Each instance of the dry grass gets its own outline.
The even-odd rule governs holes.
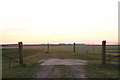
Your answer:
[[[86,66],[87,74],[88,77],[91,78],[104,78],[105,75],[106,77],[107,78],[116,78],[118,77],[117,73],[118,71],[118,67],[117,69],[118,64],[114,63],[103,65],[101,65],[101,56],[100,54],[101,46],[91,47],[89,45],[88,47],[86,46],[80,47],[80,50],[77,46],[77,52],[75,53],[71,50],[73,50],[73,47],[71,46],[56,46],[50,47],[50,52],[46,54],[47,48],[46,46],[25,46],[24,49],[24,61],[26,65],[26,67],[20,67],[20,65],[18,63],[14,62],[12,62],[12,64],[11,68],[8,68],[8,63],[3,63],[3,71],[2,73],[4,78],[31,78],[34,74],[38,68],[39,66],[39,60],[46,59],[56,58],[57,59],[78,59],[87,60],[88,62],[88,66]],[[6,49],[4,46],[3,50],[3,54],[10,56],[15,57],[17,53],[17,48],[15,47],[8,47],[8,45]],[[3,58],[3,62],[8,62],[8,59],[4,57]],[[90,52],[86,53],[86,51],[87,50]],[[94,47],[94,52],[93,50]],[[29,75],[28,73],[29,71]]]

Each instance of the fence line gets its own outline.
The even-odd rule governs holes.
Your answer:
[[[113,58],[116,57],[119,59],[116,61],[120,61],[119,60],[120,55],[117,53],[120,53],[119,50],[117,49],[111,49],[113,48],[109,49],[106,49],[106,45],[107,47],[106,43],[113,43],[111,42],[102,41],[102,64],[105,64],[107,60],[108,61],[109,61],[110,64],[110,60],[111,62]],[[112,52],[108,52],[108,50],[118,50],[118,51]],[[107,58],[105,57],[109,57],[109,59],[105,59]],[[116,55],[111,55],[114,54],[115,54],[116,52]],[[113,54],[110,54],[111,53]],[[108,55],[109,56],[107,56],[107,55]]]
[[[19,62],[20,65],[25,66],[24,62],[23,61],[23,43],[22,42],[18,42],[18,50],[19,60],[17,60],[4,54],[2,54],[2,56],[8,58],[9,59],[9,63],[8,61],[9,64],[9,68],[11,65],[11,61]],[[16,54],[17,54],[17,53],[16,52]]]
[[[18,49],[19,53],[18,51],[19,57],[19,61],[16,60],[12,58],[5,55],[2,55],[9,58],[9,62],[11,62],[11,60],[13,60],[17,62],[19,62],[20,65],[24,65],[23,54],[23,43],[22,42],[18,42]],[[105,64],[107,60],[106,59],[106,52],[107,48],[106,50],[106,44],[107,42],[106,41],[102,41],[102,64]],[[73,45],[73,52],[76,52],[76,44],[75,43],[71,44]],[[48,42],[47,47],[47,53],[49,53],[50,44]],[[111,59],[111,55],[109,53],[109,61]],[[85,52],[88,53],[88,50]],[[119,56],[118,55],[118,57],[119,57]]]
[[[2,56],[9,58],[9,68],[11,66],[11,62],[12,60],[16,62],[20,62],[18,61],[13,58],[6,55],[2,54]]]

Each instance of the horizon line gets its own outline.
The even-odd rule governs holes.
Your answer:
[[[32,44],[30,45],[34,44],[38,45],[37,44],[41,45],[39,44],[49,44],[47,43],[52,44],[74,44],[72,43],[80,44],[84,44],[97,45],[98,43],[98,45],[102,44],[102,42],[92,43],[80,42],[48,42],[44,43],[46,42],[42,43],[44,42],[38,43],[38,42],[34,43],[35,42],[26,43],[28,42],[23,42],[23,44]],[[106,42],[107,44],[118,45],[120,42]],[[0,43],[0,45],[2,45],[7,44],[5,45],[10,44],[8,45],[13,44],[19,44],[17,43]]]

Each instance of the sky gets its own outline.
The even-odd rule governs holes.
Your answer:
[[[24,43],[65,43],[63,42],[70,43],[74,43],[72,42],[81,43],[91,43],[89,44],[96,43],[101,43],[102,40],[105,40],[109,42],[113,43],[118,41],[118,1],[120,0],[1,0],[0,3],[0,32],[1,32],[0,36],[1,43],[19,43],[17,42],[21,41]]]

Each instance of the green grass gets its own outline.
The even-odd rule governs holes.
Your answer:
[[[111,64],[101,65],[101,46],[88,46],[84,45],[80,46],[76,46],[76,50],[75,54],[73,51],[73,47],[71,46],[50,46],[50,52],[48,54],[46,53],[47,49],[47,46],[24,46],[24,62],[26,65],[26,67],[20,67],[20,65],[18,63],[14,62],[13,61],[10,68],[8,67],[8,63],[9,59],[5,57],[2,57],[3,65],[2,64],[3,68],[2,71],[3,78],[31,78],[38,68],[39,64],[38,61],[44,59],[58,58],[61,59],[81,59],[86,60],[88,61],[88,65],[86,67],[87,72],[86,70],[87,77],[92,78],[117,78],[118,76],[118,63],[114,63],[112,62]],[[4,54],[13,58],[18,59],[18,48],[15,46],[4,46],[2,49],[2,54]],[[115,46],[107,46],[111,49],[117,49],[117,47]],[[88,53],[86,52],[88,49]]]
[[[118,78],[118,64],[114,63],[108,64],[108,63],[103,65],[102,66],[100,61],[89,61],[87,66],[86,67],[87,73],[87,77],[90,78]],[[120,76],[120,75],[119,74],[119,76]]]
[[[5,65],[4,63],[3,68],[2,77],[5,78],[32,78],[33,74],[34,76],[35,70],[37,70],[38,64],[36,63],[26,63],[26,67],[22,67],[18,64],[13,63],[12,66],[13,67],[8,68],[6,63]]]

